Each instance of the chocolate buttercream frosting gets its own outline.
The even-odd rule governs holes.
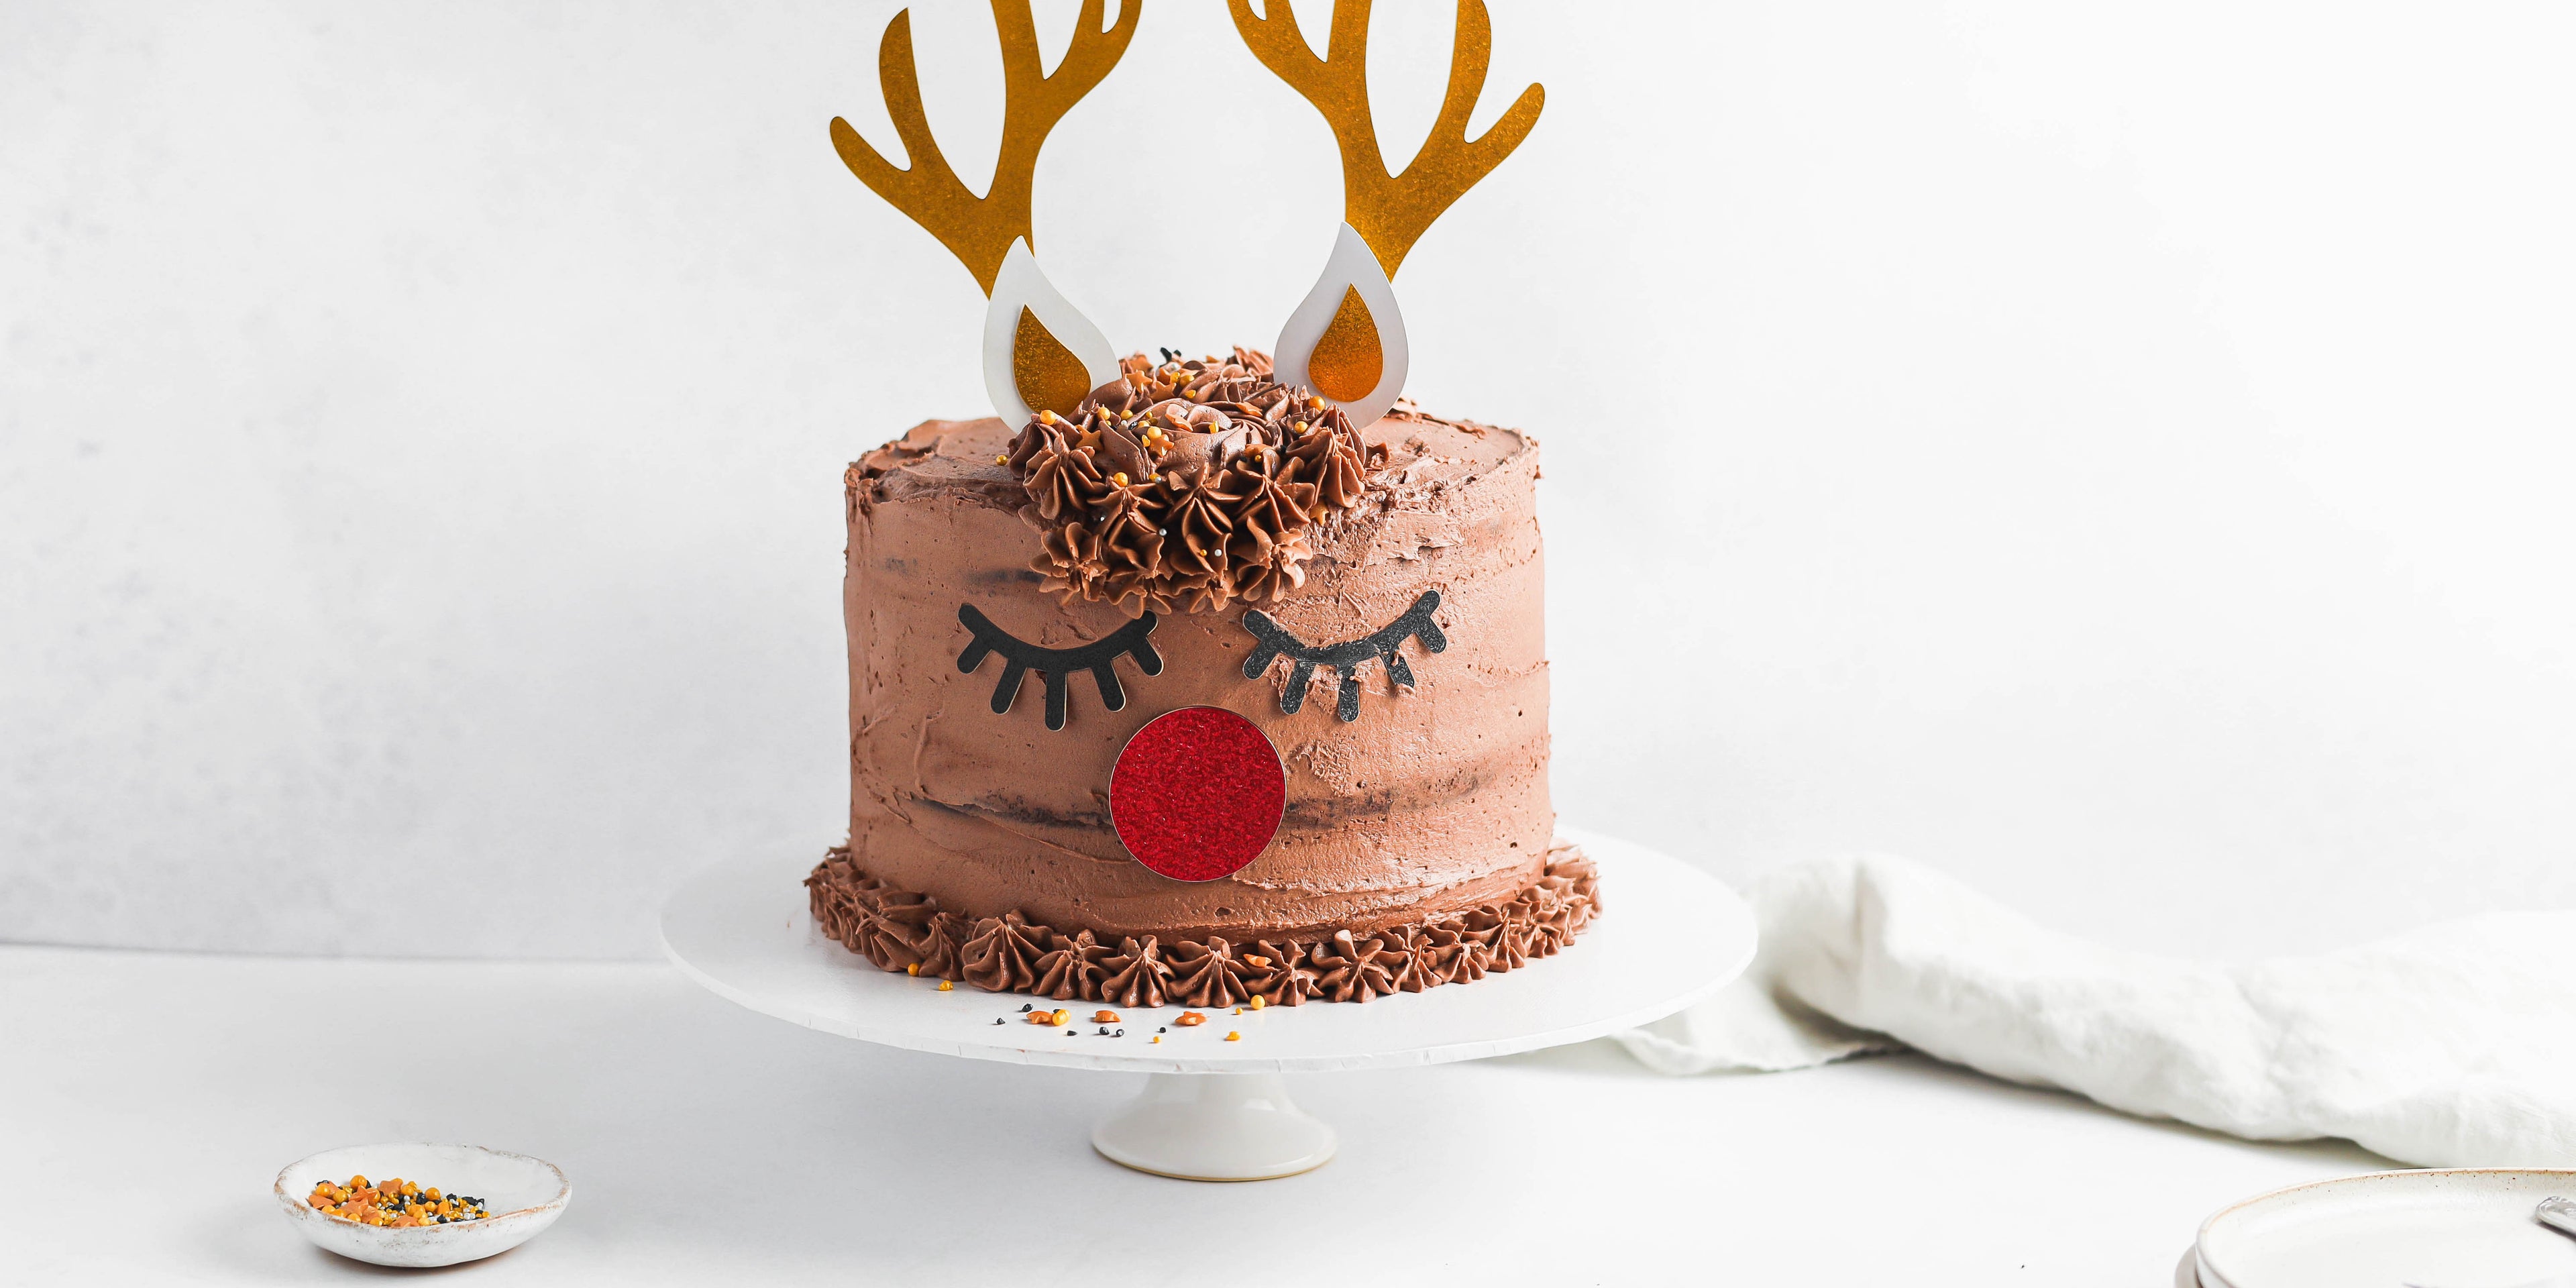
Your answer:
[[[1261,355],[1239,350],[1231,360],[1129,365],[1126,375],[1063,423],[927,422],[855,462],[845,474],[851,817],[846,857],[817,884],[815,911],[837,939],[871,960],[1001,991],[1133,1005],[1153,996],[1197,1006],[1381,997],[1512,969],[1568,941],[1595,904],[1538,898],[1552,878],[1542,548],[1536,513],[1537,445],[1521,431],[1432,416],[1405,402],[1357,433],[1273,383]],[[1276,833],[1258,858],[1217,880],[1177,882],[1133,860],[1113,828],[1108,794],[1126,741],[1156,716],[1186,706],[1222,707],[1251,721],[1280,753],[1286,797]],[[1110,686],[1070,685],[1071,700],[1042,720],[1036,684],[996,694],[999,663],[971,648],[986,627],[1037,652],[1076,650],[1137,630],[1155,604],[1149,652],[1101,658]],[[1247,616],[1256,601],[1263,621],[1301,641],[1367,640],[1423,603],[1446,648],[1397,637],[1407,668],[1299,669],[1283,656],[1246,670],[1263,640]]]
[[[1268,1005],[1294,1006],[1313,999],[1354,1002],[1484,978],[1560,952],[1601,912],[1596,868],[1574,845],[1559,841],[1549,851],[1541,878],[1506,901],[1418,923],[1357,933],[1342,927],[1310,938],[1264,939],[1241,951],[1224,936],[1163,946],[1155,936],[1124,936],[1114,950],[1087,928],[1062,929],[1035,924],[1017,911],[974,918],[938,907],[931,897],[898,889],[861,872],[846,849],[833,849],[806,879],[811,912],[822,933],[883,969],[965,982],[987,991],[1032,993],[1062,1001],[1080,1000],[1132,1007],[1235,1005],[1259,996]]]
[[[1140,353],[1122,361],[1120,378],[1093,390],[1069,419],[1044,410],[1018,430],[1003,460],[1027,494],[1018,514],[1040,535],[1033,565],[1047,589],[1071,599],[1114,604],[1129,612],[1217,611],[1233,601],[1274,602],[1301,587],[1312,548],[1302,535],[1308,527],[1353,507],[1364,494],[1368,449],[1343,413],[1301,388],[1276,384],[1268,355],[1237,347],[1232,357],[1154,363]]]

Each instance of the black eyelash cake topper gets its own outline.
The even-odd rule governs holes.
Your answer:
[[[1279,701],[1282,713],[1294,715],[1302,708],[1309,683],[1317,666],[1330,666],[1340,672],[1336,716],[1345,723],[1358,720],[1360,688],[1357,677],[1359,666],[1373,657],[1382,659],[1392,686],[1415,687],[1416,681],[1398,646],[1408,637],[1415,638],[1427,652],[1443,652],[1448,640],[1432,615],[1442,602],[1438,591],[1425,591],[1402,615],[1375,633],[1362,638],[1322,647],[1305,644],[1260,610],[1246,610],[1241,622],[1258,642],[1242,668],[1246,679],[1258,679],[1278,656],[1288,655],[1295,664]]]
[[[1074,671],[1089,670],[1107,711],[1122,711],[1127,699],[1113,665],[1121,653],[1132,657],[1142,674],[1153,677],[1163,670],[1162,660],[1148,638],[1157,623],[1156,615],[1149,611],[1101,639],[1072,648],[1058,649],[1029,645],[999,628],[971,604],[961,604],[957,615],[973,636],[956,660],[960,673],[973,673],[988,654],[999,652],[1007,662],[990,703],[994,714],[1008,713],[1027,671],[1037,670],[1045,680],[1045,724],[1049,730],[1063,730],[1067,719],[1067,677]]]

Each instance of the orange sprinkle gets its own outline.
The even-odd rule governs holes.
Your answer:
[[[371,1185],[363,1175],[354,1175],[345,1186],[326,1181],[318,1182],[306,1200],[308,1205],[332,1217],[370,1226],[409,1228],[482,1219],[489,1215],[479,1198],[449,1194],[434,1186],[425,1190],[416,1183],[395,1177]]]

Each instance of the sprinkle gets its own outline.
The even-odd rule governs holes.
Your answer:
[[[1254,1010],[1264,1009],[1266,1006],[1266,1000],[1261,996],[1257,994],[1251,998],[1249,1004],[1250,1008]]]
[[[916,962],[907,965],[906,971],[908,975],[917,977],[920,973],[920,965]]]
[[[416,1183],[394,1178],[371,1186],[363,1175],[354,1175],[346,1186],[327,1181],[318,1182],[307,1198],[307,1205],[329,1216],[358,1224],[407,1228],[482,1219],[489,1215],[480,1199],[471,1196],[446,1193],[434,1186],[425,1191]]]
[[[1223,1040],[1231,1042],[1240,1040],[1241,1034],[1237,1031],[1230,1031]]]
[[[1159,1035],[1150,1038],[1149,1041],[1158,1045],[1161,1039]]]
[[[1041,423],[1051,425],[1058,423],[1058,416],[1051,410],[1041,410],[1038,414],[1038,419]]]
[[[1185,1027],[1201,1025],[1205,1023],[1207,1018],[1204,1014],[1196,1011],[1185,1011],[1175,1019],[1175,1023]]]
[[[937,991],[953,991],[953,982],[943,979],[937,984]]]
[[[1094,1023],[1105,1024],[1118,1023],[1122,1018],[1113,1011],[1103,1009],[1096,1012],[1094,1018]]]
[[[1117,485],[1122,487],[1128,485],[1129,481],[1129,476],[1122,471],[1113,473],[1112,478],[1112,482]]]
[[[998,466],[1007,465],[1007,454],[997,454],[994,460],[994,464]]]
[[[1050,1022],[1059,1026],[1066,1025],[1070,1020],[1070,1013],[1062,1008],[1052,1012]]]

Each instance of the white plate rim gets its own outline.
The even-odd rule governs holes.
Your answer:
[[[2457,1167],[2449,1168],[2400,1168],[2337,1176],[2283,1186],[2236,1201],[2210,1214],[2196,1231],[2191,1258],[2202,1288],[2240,1288],[2212,1264],[2208,1248],[2209,1234],[2220,1221],[2257,1205],[2273,1202],[2304,1191],[2413,1177],[2458,1176],[2504,1176],[2563,1177],[2576,1187],[2576,1168],[2494,1167]]]
[[[1159,1055],[1053,1048],[1026,1043],[1016,1032],[999,1040],[979,1031],[931,1031],[861,1016],[840,1005],[827,1013],[740,986],[698,962],[673,939],[678,910],[735,888],[748,868],[723,863],[698,872],[676,889],[663,906],[660,940],[665,956],[684,976],[719,997],[759,1013],[848,1038],[934,1054],[1068,1068],[1177,1073],[1291,1073],[1416,1066],[1518,1053],[1597,1037],[1647,1023],[1697,1002],[1741,976],[1757,951],[1760,929],[1749,904],[1705,870],[1651,847],[1592,831],[1559,825],[1557,836],[1583,846],[1601,869],[1608,905],[1604,920],[1556,956],[1529,964],[1520,988],[1574,985],[1569,967],[1596,959],[1604,949],[1603,933],[1628,942],[1651,933],[1651,924],[1681,915],[1679,907],[1629,904],[1623,916],[1622,883],[1644,880],[1667,885],[1706,921],[1676,929],[1729,947],[1725,955],[1695,961],[1691,983],[1677,987],[1640,982],[1626,996],[1592,1001],[1581,1020],[1534,1027],[1515,1025],[1447,1041],[1390,1040],[1364,1051],[1342,1050],[1329,1054],[1281,1054],[1257,1047],[1240,1054],[1166,1052]],[[868,969],[843,976],[849,987],[870,990],[900,988],[904,977]],[[1445,987],[1403,997],[1408,1006],[1448,1007],[1462,998]],[[805,917],[800,891],[784,886],[791,897],[779,899],[780,911]]]

